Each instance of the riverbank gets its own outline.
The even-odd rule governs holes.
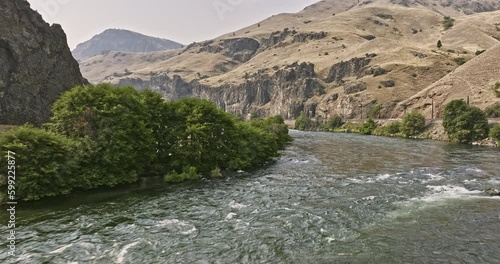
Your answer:
[[[426,119],[425,124],[425,131],[420,135],[414,138],[422,139],[426,139],[446,142],[450,142],[448,135],[447,135],[443,126],[443,119]],[[476,145],[492,147],[500,147],[500,145],[496,141],[491,138],[486,139],[478,142],[471,143],[471,145]],[[377,125],[377,127],[383,127],[391,123],[400,122],[403,120],[400,118],[396,118],[392,119],[374,119],[374,121]],[[355,131],[348,129],[337,128],[339,129],[325,130],[321,130],[319,129],[312,131],[341,133],[346,133],[363,134],[358,131]],[[368,119],[351,119],[349,120],[345,120],[344,124],[347,123],[356,124],[360,126]],[[289,129],[295,129],[295,120],[289,119],[284,121]],[[497,124],[500,124],[500,118],[489,118],[488,122],[491,127]],[[402,138],[406,138],[405,136],[400,134],[385,135],[375,134],[371,134],[375,136],[397,137]],[[312,121],[317,122],[314,118]]]

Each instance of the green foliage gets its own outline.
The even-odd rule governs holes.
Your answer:
[[[488,118],[500,118],[500,103],[496,103],[490,106],[485,109],[485,113]]]
[[[438,48],[440,49],[443,45],[442,46],[442,41],[440,40],[438,40],[437,45]]]
[[[342,125],[341,130],[347,133],[360,133],[360,132],[362,125],[361,123],[360,123],[347,122]]]
[[[22,126],[7,132],[0,137],[0,162],[5,165],[0,167],[0,174],[3,179],[2,184],[6,183],[7,177],[8,151],[14,152],[16,178],[15,195],[18,199],[27,200],[37,200],[44,197],[60,195],[69,193],[77,180],[78,175],[74,173],[76,168],[74,152],[75,154],[76,143],[68,138],[37,128],[30,126]]]
[[[499,98],[500,98],[500,82],[497,82],[492,88],[493,92],[494,92],[496,97]]]
[[[339,128],[343,125],[343,121],[341,117],[337,115],[333,115],[322,127],[322,129],[327,130],[333,130]]]
[[[362,134],[369,135],[371,135],[373,132],[377,127],[377,126],[373,119],[370,118],[364,122],[360,128],[359,132]]]
[[[377,105],[373,107],[369,110],[368,117],[369,115],[369,117],[374,119],[379,118],[379,115],[382,109],[383,109],[382,105]]]
[[[202,179],[202,175],[198,173],[197,168],[192,166],[188,166],[184,168],[182,173],[180,173],[180,174],[175,171],[174,171],[164,176],[164,181],[168,183],[178,183],[188,181],[193,181]]]
[[[477,50],[475,53],[476,56],[478,56],[485,52],[487,50]]]
[[[112,87],[108,85],[78,86],[62,95],[53,107],[54,114],[51,123],[45,125],[48,131],[28,126],[21,127],[0,136],[0,149],[4,154],[8,150],[15,152],[19,171],[17,197],[26,200],[31,200],[68,193],[74,189],[89,189],[101,186],[113,186],[137,181],[139,177],[152,174],[163,175],[169,171],[173,172],[165,176],[165,181],[172,182],[201,179],[202,172],[220,178],[222,169],[247,169],[263,164],[277,155],[291,139],[282,117],[278,116],[265,119],[255,119],[250,122],[245,122],[219,109],[212,103],[205,100],[185,99],[178,101],[166,102],[157,94],[148,90],[138,92],[130,87]],[[0,185],[5,185],[6,166],[0,169]],[[6,156],[2,156],[3,162],[7,165]]]
[[[444,29],[447,30],[453,27],[454,25],[455,20],[452,18],[448,16],[445,16],[443,21],[442,22]]]
[[[312,121],[309,117],[306,116],[304,112],[300,112],[302,113],[297,118],[295,122],[295,129],[303,131],[310,130],[311,130],[313,126]]]
[[[401,131],[405,137],[412,137],[417,136],[425,131],[425,117],[421,114],[417,112],[407,113],[403,118],[403,120],[401,126]]]
[[[135,182],[139,176],[144,174],[146,167],[154,157],[155,152],[153,135],[151,129],[147,127],[149,116],[145,104],[141,103],[140,94],[131,87],[116,88],[106,84],[96,85],[79,86],[63,94],[59,100],[54,104],[52,122],[50,126],[54,131],[73,138],[82,140],[86,154],[81,160],[80,170],[78,174],[82,176],[81,187],[87,189],[103,186],[114,186],[119,184]]]
[[[461,57],[457,58],[454,59],[454,60],[456,64],[460,66],[466,63],[467,61],[465,58]]]
[[[386,128],[387,133],[394,135],[399,133],[403,130],[402,129],[403,126],[401,122],[395,121],[397,122],[392,122],[387,125]]]
[[[489,134],[491,138],[495,140],[498,143],[496,144],[500,144],[500,124],[497,124],[490,129],[490,134]]]
[[[443,118],[443,125],[451,141],[461,143],[469,143],[487,138],[488,133],[488,121],[485,114],[479,109],[468,105],[462,100],[454,100],[445,107]]]

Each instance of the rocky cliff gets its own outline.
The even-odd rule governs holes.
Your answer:
[[[179,48],[183,45],[181,44],[170,40],[152,37],[127,30],[117,29],[108,29],[89,40],[78,45],[72,52],[73,56],[78,60],[81,61],[100,54],[104,52],[114,51],[131,52],[148,52],[166,50]]]
[[[60,25],[55,24],[51,26],[45,22],[39,14],[31,9],[29,3],[24,0],[1,0],[0,5],[0,124],[14,124],[33,123],[37,124],[48,120],[51,114],[51,105],[59,97],[61,93],[73,87],[87,82],[81,75],[78,64],[73,58],[67,45],[66,36]]]

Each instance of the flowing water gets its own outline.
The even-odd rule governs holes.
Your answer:
[[[166,185],[155,179],[145,180],[139,184],[118,190],[97,191],[18,205],[17,256],[13,258],[6,255],[7,242],[5,238],[0,241],[0,263],[364,263],[500,263],[500,199],[487,196],[482,190],[500,187],[500,153],[499,149],[457,145],[432,141],[420,141],[342,134],[291,132],[295,140],[275,163],[254,173],[237,173],[226,179],[174,185]],[[7,228],[2,224],[1,233],[6,234]],[[7,218],[4,212],[0,220],[6,222]]]

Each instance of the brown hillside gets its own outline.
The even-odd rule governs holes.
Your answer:
[[[193,43],[184,49],[173,52],[148,53],[140,55],[117,55],[112,53],[92,58],[82,63],[82,72],[93,82],[109,82],[122,85],[130,84],[140,89],[149,87],[169,98],[192,96],[210,99],[226,110],[244,115],[257,111],[265,115],[279,114],[287,118],[294,118],[303,110],[312,116],[323,117],[340,114],[348,118],[360,117],[361,112],[379,104],[383,106],[382,116],[392,116],[401,114],[401,101],[410,104],[418,101],[407,101],[452,72],[471,67],[474,63],[477,51],[488,50],[479,59],[495,52],[490,50],[500,42],[500,11],[488,12],[500,9],[500,1],[427,1],[421,0],[335,1],[331,0],[319,2],[296,14],[280,14],[248,27],[202,43]],[[483,108],[493,101],[490,93],[482,92],[471,102]],[[452,28],[446,29],[443,25],[444,15],[450,16],[454,20]],[[435,46],[438,40],[442,40],[443,46],[440,50]],[[490,70],[500,67],[492,65]],[[468,61],[458,70],[461,63]],[[472,79],[470,83],[479,83]]]

